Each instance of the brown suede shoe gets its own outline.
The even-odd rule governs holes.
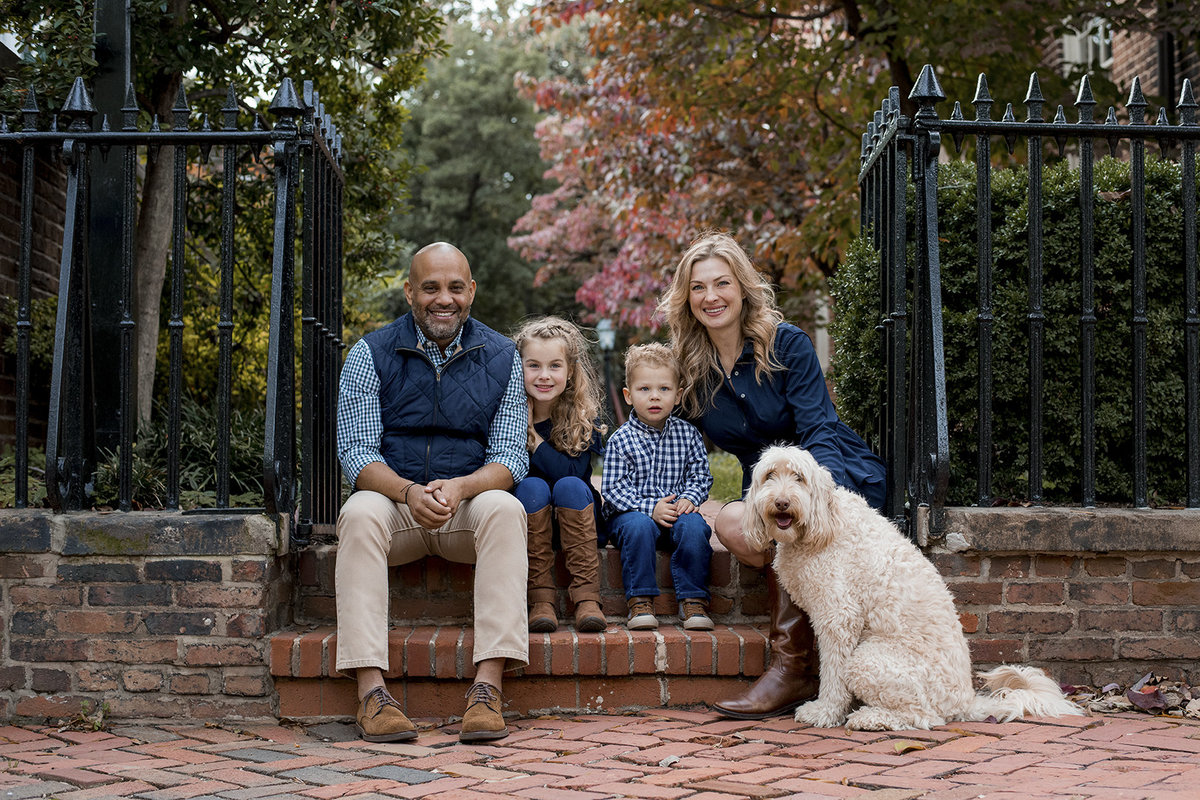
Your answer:
[[[576,605],[574,616],[576,632],[600,632],[606,629],[607,623],[598,603],[593,600],[581,600]]]
[[[466,743],[496,740],[509,736],[501,711],[501,692],[490,684],[483,682],[476,682],[467,693],[468,706],[464,714],[459,737],[460,741]]]
[[[411,740],[417,738],[418,733],[415,726],[404,714],[399,703],[393,698],[384,687],[380,686],[373,689],[361,700],[357,718],[356,729],[361,739],[370,742],[395,742]]]
[[[554,604],[549,602],[534,602],[531,606],[529,613],[529,631],[536,633],[549,633],[557,630],[558,622]]]

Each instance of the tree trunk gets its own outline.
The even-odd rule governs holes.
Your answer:
[[[157,354],[161,297],[170,245],[173,208],[172,164],[174,148],[165,147],[147,164],[139,214],[135,249],[137,336],[137,417],[140,422],[150,419]]]
[[[148,158],[143,182],[135,244],[135,281],[137,417],[139,424],[151,417],[159,330],[161,296],[171,244],[171,231],[173,208],[173,173],[174,147],[162,147],[153,159]],[[182,84],[182,72],[155,71],[149,82],[150,110],[161,121],[171,119],[170,114]],[[187,25],[189,0],[169,0],[170,24],[176,28]]]

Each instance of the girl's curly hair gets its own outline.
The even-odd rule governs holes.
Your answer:
[[[519,354],[530,339],[550,340],[559,338],[563,343],[567,366],[567,379],[565,389],[555,402],[551,411],[552,433],[550,443],[555,449],[572,456],[578,456],[590,447],[594,431],[599,430],[597,422],[601,409],[601,388],[587,339],[575,324],[556,316],[548,316],[525,322],[513,337]],[[529,446],[533,444],[533,427],[531,419],[528,436]]]

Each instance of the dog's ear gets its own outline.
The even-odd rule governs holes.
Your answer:
[[[804,521],[807,529],[805,539],[815,545],[821,547],[828,545],[838,534],[845,524],[836,484],[828,470],[822,466],[809,454],[805,454],[807,458],[802,459],[802,463],[796,465],[802,471],[812,496],[808,519]]]
[[[766,522],[762,513],[760,494],[761,476],[756,474],[749,490],[744,500],[742,522],[742,529],[744,540],[750,548],[760,551],[765,550],[770,544]]]

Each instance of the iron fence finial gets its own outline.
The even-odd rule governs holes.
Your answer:
[[[1177,107],[1180,117],[1180,125],[1194,125],[1197,105],[1197,103],[1194,97],[1190,79],[1184,79],[1182,86],[1180,98]]]
[[[951,120],[961,121],[965,118],[962,113],[961,103],[956,100],[950,117]],[[956,132],[951,135],[955,145],[956,151],[961,153],[961,145],[964,139],[964,134],[960,132]]]
[[[23,130],[29,131],[36,130],[37,121],[37,117],[40,111],[37,103],[35,91],[31,85],[26,94],[25,101],[22,107],[21,112],[23,120]]]
[[[284,77],[268,109],[271,113],[275,114],[281,118],[278,125],[293,129],[296,125],[295,118],[305,110],[300,98],[297,94],[290,78]]]
[[[917,118],[936,118],[934,107],[936,103],[946,99],[946,96],[931,65],[926,63],[922,69],[917,81],[909,95],[909,99],[917,102],[920,107],[916,115]]]
[[[187,130],[190,111],[188,104],[184,87],[181,84],[177,97],[176,102],[172,109],[172,130]]]
[[[1078,111],[1078,123],[1089,124],[1093,122],[1094,107],[1096,103],[1091,89],[1089,77],[1085,74],[1081,79],[1075,105]]]
[[[82,131],[90,129],[91,120],[96,112],[82,78],[78,76],[73,82],[72,87],[61,112],[70,119],[69,130]]]
[[[237,114],[239,106],[235,85],[231,83],[227,91],[226,100],[225,104],[222,108],[222,125],[225,130],[235,130],[237,126]]]
[[[137,104],[136,93],[132,83],[128,83],[124,103],[121,109],[122,115],[122,130],[129,131],[136,130],[139,111]]]
[[[1016,122],[1012,104],[1011,102],[1006,104],[1006,109],[1001,121],[1007,123]],[[1006,134],[1004,137],[1010,155],[1014,151],[1016,139],[1013,134]]]
[[[986,75],[981,72],[978,77],[975,95],[972,101],[971,101],[976,110],[976,120],[990,120],[993,100],[990,95]]]
[[[1126,107],[1131,123],[1138,124],[1143,124],[1145,120],[1145,110],[1148,105],[1144,97],[1141,87],[1140,76],[1134,76],[1129,98]]]
[[[1042,107],[1044,102],[1044,98],[1040,89],[1040,84],[1036,72],[1030,74],[1029,84],[1026,96],[1023,102],[1027,106],[1028,112],[1026,122],[1040,122],[1044,121],[1042,114]]]

